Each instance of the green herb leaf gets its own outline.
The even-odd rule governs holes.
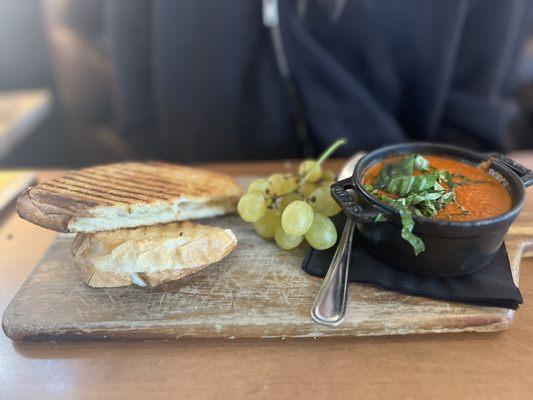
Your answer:
[[[367,190],[369,192],[373,192],[374,190],[374,186],[371,184],[368,183],[364,185],[365,190]]]
[[[467,181],[465,177],[459,178],[448,171],[432,168],[427,159],[418,154],[411,154],[397,161],[385,164],[372,185],[367,185],[366,188],[377,198],[399,211],[402,222],[402,237],[412,245],[415,255],[425,250],[424,243],[412,232],[414,225],[413,217],[419,216],[433,217],[442,209],[451,202],[456,202],[454,188]],[[377,222],[382,220],[383,216],[379,214],[376,218]]]
[[[424,174],[413,177],[413,181],[412,190],[414,192],[420,193],[429,190],[433,188],[437,180],[437,178],[434,174],[430,173],[428,174]]]
[[[393,163],[385,164],[376,179],[374,183],[375,187],[379,189],[384,189],[388,185],[390,181],[396,178],[403,177],[412,177],[415,166],[415,161],[416,155],[411,155],[404,158],[397,162]]]
[[[455,184],[453,180],[453,174],[448,171],[446,171],[445,175],[445,179],[448,186],[449,190],[454,190]]]
[[[415,155],[414,160],[414,168],[415,168],[421,171],[428,171],[429,169],[429,161],[422,156],[420,155]]]
[[[377,222],[386,222],[387,220],[387,218],[381,213],[379,213],[376,217],[374,221]]]
[[[398,208],[401,217],[402,227],[401,237],[409,243],[413,248],[414,254],[417,255],[425,250],[425,246],[423,242],[419,237],[412,233],[414,226],[414,221],[410,211],[405,208]]]
[[[403,176],[395,178],[391,178],[386,185],[384,190],[389,193],[401,196],[404,196],[410,192],[412,188],[414,180],[414,177],[408,176]]]

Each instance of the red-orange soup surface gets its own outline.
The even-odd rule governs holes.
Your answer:
[[[454,159],[430,155],[422,155],[429,161],[430,166],[438,169],[447,170],[453,174],[460,174],[474,181],[484,181],[481,183],[470,183],[463,186],[455,186],[456,199],[458,203],[468,210],[468,214],[462,214],[459,206],[455,203],[451,203],[437,213],[436,218],[458,221],[465,221],[487,219],[504,213],[510,210],[512,206],[512,201],[509,191],[489,173],[479,167],[462,162]],[[391,157],[370,167],[364,174],[362,184],[373,183],[385,163],[395,161],[399,157]]]

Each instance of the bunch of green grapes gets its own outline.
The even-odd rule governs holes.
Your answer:
[[[265,178],[257,179],[250,184],[246,194],[242,196],[238,204],[238,212],[243,220],[253,223],[256,231],[260,235],[269,239],[274,238],[279,247],[288,250],[296,247],[305,240],[314,248],[319,250],[328,249],[336,243],[337,233],[335,226],[329,217],[337,214],[342,210],[330,195],[330,186],[335,180],[334,174],[330,171],[322,171],[321,164],[324,158],[317,160],[307,160],[301,163],[298,174],[283,174],[277,173]]]

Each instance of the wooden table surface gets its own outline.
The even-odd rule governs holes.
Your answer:
[[[531,399],[533,383],[533,258],[523,262],[520,284],[525,303],[517,313],[514,323],[508,331],[495,334],[458,334],[371,338],[225,341],[125,342],[50,344],[14,344],[0,332],[0,399],[105,399],[157,398],[214,399],[315,399],[406,399]],[[0,313],[4,309],[53,239],[56,234],[20,220],[12,211],[0,218]],[[281,162],[210,165],[220,171],[237,174],[268,173],[283,166]],[[520,153],[514,157],[533,168],[533,153]],[[532,196],[523,212],[533,212]],[[58,172],[41,172],[41,178],[50,178]]]

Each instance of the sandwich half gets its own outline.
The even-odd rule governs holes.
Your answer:
[[[243,192],[234,179],[226,175],[194,168],[159,162],[144,163],[128,162],[87,168],[71,172],[61,178],[42,183],[23,192],[17,202],[17,211],[21,217],[42,227],[62,232],[95,232],[211,217],[234,212],[239,199]]]
[[[175,222],[167,224],[94,233],[79,233],[72,244],[72,254],[81,271],[83,280],[92,287],[114,287],[135,284],[139,286],[155,286],[167,281],[176,280],[201,270],[227,256],[237,245],[237,239],[231,230],[188,222]]]

